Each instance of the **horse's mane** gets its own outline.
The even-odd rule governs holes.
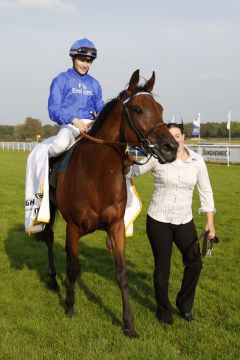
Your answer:
[[[106,103],[101,111],[98,116],[93,125],[89,131],[88,134],[92,136],[96,135],[96,134],[101,127],[105,120],[113,109],[116,104],[119,100],[123,99],[126,93],[126,90],[124,90],[120,92],[117,97],[110,100]],[[146,92],[146,89],[144,89],[144,85],[140,85],[136,87],[133,94],[134,95],[140,92]],[[88,140],[83,138],[81,142],[88,142]]]

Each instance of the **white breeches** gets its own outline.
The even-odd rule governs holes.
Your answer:
[[[70,124],[66,125],[62,125],[60,130],[53,140],[53,143],[50,147],[48,152],[51,157],[55,157],[66,151],[75,141],[75,138],[79,136],[81,134],[80,133],[79,129],[74,126]],[[86,119],[83,120],[86,123],[91,122],[90,120]]]

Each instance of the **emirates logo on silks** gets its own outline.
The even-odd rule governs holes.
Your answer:
[[[79,83],[79,87],[78,89],[76,88],[72,88],[72,93],[83,95],[92,96],[93,94],[92,90],[88,90],[86,86],[87,85],[83,85]]]

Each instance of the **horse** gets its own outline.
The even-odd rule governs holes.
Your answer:
[[[80,272],[80,265],[78,255],[79,238],[96,230],[104,230],[110,239],[112,246],[112,253],[115,260],[116,270],[116,281],[121,291],[122,299],[124,332],[128,337],[133,338],[138,336],[134,326],[134,322],[129,300],[128,281],[125,257],[125,235],[124,216],[127,198],[126,183],[123,171],[126,149],[127,145],[138,146],[150,155],[154,156],[162,163],[171,162],[175,160],[178,146],[175,140],[168,130],[162,118],[163,108],[153,97],[152,92],[155,81],[155,73],[153,72],[151,78],[142,85],[138,85],[140,78],[138,69],[132,75],[126,89],[121,92],[117,97],[107,102],[95,121],[89,132],[81,135],[88,138],[77,141],[73,151],[66,171],[58,174],[54,201],[50,199],[50,205],[51,219],[42,233],[48,247],[49,277],[48,287],[53,290],[59,290],[53,256],[54,233],[53,229],[55,210],[59,210],[66,222],[66,253],[67,261],[65,286],[66,284],[66,315],[71,318],[74,314],[75,292],[75,284]]]

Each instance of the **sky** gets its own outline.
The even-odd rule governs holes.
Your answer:
[[[119,1],[101,0],[82,1],[72,0],[0,0],[0,39],[1,45],[0,68],[0,125],[14,125],[24,123],[27,116],[40,119],[43,124],[53,124],[48,115],[47,106],[50,83],[55,76],[71,67],[71,59],[68,54],[70,47],[75,40],[86,37],[95,43],[98,53],[98,57],[93,64],[89,73],[99,81],[102,87],[104,102],[116,97],[126,86],[133,72],[139,68],[142,79],[150,79],[153,70],[156,74],[156,81],[153,91],[157,100],[164,108],[164,121],[170,120],[189,122],[200,112],[202,122],[225,122],[231,109],[232,121],[240,121],[239,81],[240,77],[240,0],[123,0]]]

